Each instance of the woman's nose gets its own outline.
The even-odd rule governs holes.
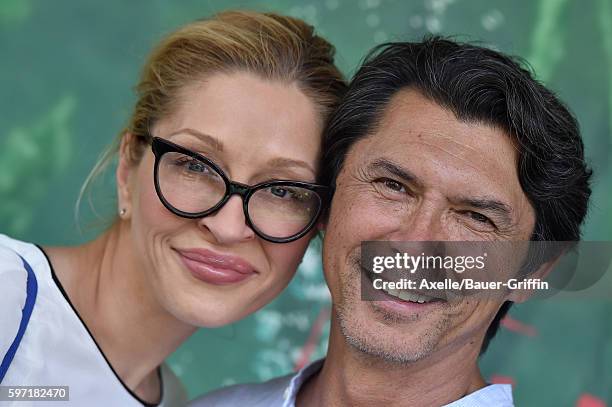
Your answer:
[[[251,228],[247,225],[243,208],[243,202],[240,196],[231,196],[224,206],[212,215],[207,216],[199,220],[199,226],[206,229],[214,236],[218,243],[227,245],[234,244],[250,240],[254,238],[255,234]]]

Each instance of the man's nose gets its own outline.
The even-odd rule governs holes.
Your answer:
[[[406,216],[398,219],[399,224],[397,229],[390,240],[407,241],[441,241],[448,240],[448,235],[442,225],[442,211],[439,209],[423,205]]]
[[[247,225],[243,208],[243,202],[240,196],[231,196],[224,206],[212,215],[207,216],[199,220],[199,226],[208,230],[215,238],[219,244],[229,245],[251,240],[256,236],[253,230]]]

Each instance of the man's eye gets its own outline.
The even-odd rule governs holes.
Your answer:
[[[380,183],[386,188],[394,192],[402,193],[406,192],[404,185],[398,182],[391,179],[382,179],[377,181]]]
[[[480,213],[472,211],[468,211],[467,214],[471,219],[476,221],[480,223],[487,224],[494,226],[493,222],[487,217],[484,215]]]

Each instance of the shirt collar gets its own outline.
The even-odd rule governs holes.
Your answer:
[[[510,384],[491,384],[474,392],[469,394],[462,398],[444,406],[445,407],[471,407],[494,406],[500,406],[504,407],[509,406],[513,406],[512,387]]]
[[[289,384],[286,388],[283,394],[283,407],[295,407],[295,403],[297,395],[301,387],[308,379],[319,371],[323,365],[324,359],[320,359],[305,366],[296,373],[292,378]]]
[[[449,407],[467,407],[492,405],[491,402],[497,402],[504,406],[509,405],[513,405],[511,385],[503,384],[493,384],[485,387],[459,400],[446,405]],[[308,379],[319,371],[322,367],[324,359],[319,359],[305,366],[296,373],[291,379],[290,383],[285,389],[283,395],[284,401],[282,407],[295,407],[295,403],[297,395],[301,387]]]

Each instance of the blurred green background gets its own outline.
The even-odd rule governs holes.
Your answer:
[[[296,2],[282,1],[164,1],[160,0],[90,1],[1,0],[0,11],[0,234],[48,245],[76,244],[94,236],[100,229],[88,204],[83,204],[79,230],[73,214],[79,188],[98,157],[127,120],[134,98],[132,90],[147,52],[165,34],[184,23],[229,8],[248,8],[289,14],[307,20],[336,45],[339,65],[349,77],[367,50],[379,42],[418,38],[427,33],[451,34],[462,40],[474,40],[526,59],[540,78],[567,102],[580,120],[589,159],[596,171],[593,201],[584,236],[586,240],[612,240],[612,138],[611,133],[612,87],[612,0],[536,0],[532,1],[470,0],[325,0]],[[515,400],[518,406],[612,406],[612,303],[608,301],[539,301],[515,307],[481,363],[487,380],[514,383]],[[296,277],[284,294],[269,306],[245,320],[223,329],[201,330],[171,357],[170,364],[194,396],[222,385],[247,381],[258,381],[290,372],[299,364],[324,355],[328,329],[329,296],[320,271],[319,248],[311,246]],[[111,170],[93,191],[92,200],[102,219],[115,210]]]

